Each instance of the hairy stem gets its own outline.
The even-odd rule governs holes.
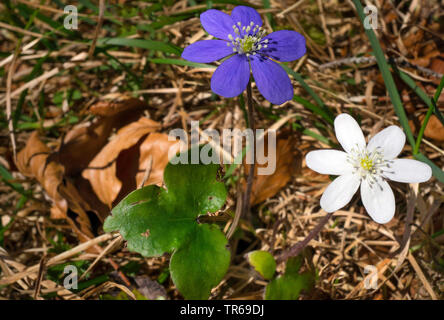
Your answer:
[[[245,217],[249,214],[250,206],[250,200],[253,182],[255,165],[255,154],[256,136],[255,132],[254,109],[253,101],[252,97],[251,79],[247,86],[247,98],[248,120],[248,127],[252,130],[253,134],[253,144],[247,152],[252,152],[252,156],[253,162],[250,166],[247,181],[247,186],[243,197],[242,206],[241,217]]]
[[[308,243],[318,235],[324,226],[332,216],[334,212],[331,212],[327,214],[327,215],[323,217],[319,223],[308,235],[305,239],[299,242],[295,245],[282,254],[278,259],[279,262],[284,261],[286,261],[288,258],[293,257],[299,255],[302,250],[308,245]]]

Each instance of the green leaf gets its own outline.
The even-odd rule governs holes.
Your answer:
[[[248,254],[248,261],[254,268],[264,279],[269,280],[273,277],[276,269],[276,262],[273,256],[269,252],[263,251],[253,251]]]
[[[290,258],[287,262],[285,274],[276,278],[269,283],[266,288],[265,295],[265,300],[297,300],[302,290],[309,291],[313,288],[315,280],[315,274],[311,271],[307,271],[303,273],[299,273],[299,270],[302,264],[302,258],[299,256],[294,258]]]
[[[108,232],[118,230],[127,241],[129,250],[137,252],[148,257],[159,256],[165,253],[173,253],[170,263],[171,276],[179,291],[188,299],[201,299],[208,298],[212,287],[218,284],[228,269],[230,258],[230,254],[226,247],[227,241],[223,234],[216,225],[198,224],[197,220],[198,216],[219,210],[225,202],[227,193],[224,184],[216,180],[219,165],[214,164],[171,164],[172,160],[167,166],[164,172],[164,179],[166,190],[156,186],[148,186],[134,191],[121,201],[112,211],[112,215],[105,220],[104,230]],[[191,163],[191,155],[204,150],[195,148],[185,154],[179,155],[177,159],[187,160]]]
[[[226,248],[227,240],[222,232],[214,225],[203,224],[201,225],[196,225],[191,234],[191,238],[189,242],[179,248],[173,255],[170,262],[171,276],[178,289],[183,295],[189,299],[204,299],[208,298],[212,287],[216,286],[224,276],[229,265],[230,257],[230,253]],[[192,274],[196,274],[193,278]]]

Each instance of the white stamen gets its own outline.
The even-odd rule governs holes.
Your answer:
[[[378,178],[384,178],[384,173],[390,172],[386,170],[389,169],[392,162],[393,161],[384,159],[384,154],[382,148],[378,148],[372,151],[370,151],[365,148],[360,148],[357,144],[347,156],[347,161],[352,165],[354,169],[354,173],[357,173],[363,180],[367,180],[370,186],[376,185],[380,186]]]
[[[264,28],[263,28],[251,21],[249,25],[244,26],[239,22],[232,26],[234,32],[236,36],[229,34],[228,37],[231,43],[226,45],[233,47],[233,51],[240,54],[244,54],[248,57],[252,54],[254,55],[263,48],[267,48],[268,39],[262,40],[266,32]]]

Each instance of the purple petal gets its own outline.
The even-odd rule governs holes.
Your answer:
[[[233,53],[233,49],[227,46],[227,42],[223,40],[201,40],[203,41],[198,41],[186,47],[183,52],[181,56],[185,59],[193,62],[206,63],[215,61],[223,58]]]
[[[251,65],[253,74],[258,89],[265,98],[272,103],[278,105],[290,100],[293,98],[293,88],[291,81],[286,72],[282,67],[268,58],[258,55],[250,56]]]
[[[242,27],[243,26],[249,26],[251,22],[254,22],[254,26],[258,25],[262,27],[262,21],[259,13],[254,9],[250,7],[244,6],[238,6],[233,9],[231,13],[231,17],[234,23],[237,24],[237,22],[241,22]]]
[[[249,64],[247,58],[243,55],[239,55],[237,54],[223,62],[216,70],[213,75],[211,81],[211,89],[217,94],[228,98],[237,96],[245,90],[250,77],[250,73]]]
[[[227,14],[215,9],[211,9],[204,12],[200,15],[200,20],[203,27],[209,34],[217,38],[228,40],[228,34],[233,33],[233,27],[234,23],[231,17]]]
[[[299,33],[295,31],[283,30],[279,31],[273,32],[272,33],[263,38],[263,40],[268,39],[268,43],[266,48],[261,49],[261,53],[274,59],[279,61],[286,62],[296,60],[302,57],[306,52],[306,41],[304,37]]]

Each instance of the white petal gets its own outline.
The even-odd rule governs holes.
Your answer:
[[[353,196],[356,192],[360,184],[360,179],[357,175],[349,173],[338,177],[328,186],[321,197],[320,204],[323,209],[328,212],[333,212],[340,209],[349,203]]]
[[[383,224],[387,223],[393,218],[395,211],[395,200],[393,192],[391,188],[388,183],[384,180],[379,178],[377,183],[372,184],[372,185],[368,183],[368,179],[362,181],[361,188],[361,198],[365,208],[368,213],[373,220],[378,223]]]
[[[408,183],[418,183],[428,181],[432,175],[432,171],[430,166],[423,162],[415,160],[409,159],[395,159],[390,166],[384,173],[385,176],[391,180],[399,182]]]
[[[309,168],[313,170],[322,174],[341,175],[352,172],[353,167],[347,160],[347,153],[341,151],[335,150],[317,150],[309,152],[306,156],[306,163]]]
[[[358,124],[354,118],[347,114],[344,113],[339,115],[335,119],[334,124],[336,136],[339,142],[346,152],[349,153],[353,148],[357,146],[361,149],[365,148],[366,145],[364,136],[362,131]]]
[[[369,151],[373,151],[378,147],[380,147],[383,153],[385,159],[393,159],[398,156],[401,152],[405,144],[406,137],[403,131],[400,127],[392,125],[384,129],[371,138],[368,144],[367,148]]]

